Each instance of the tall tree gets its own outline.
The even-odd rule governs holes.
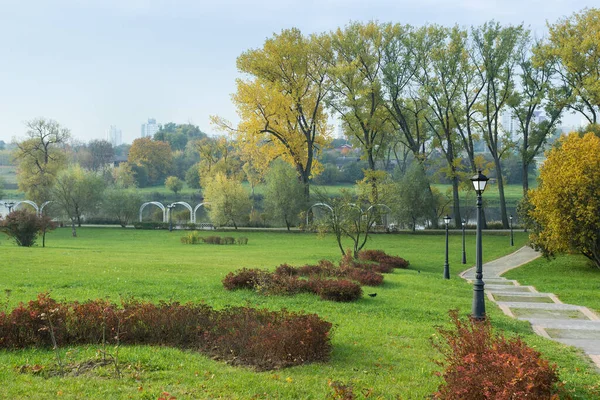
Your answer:
[[[303,189],[302,185],[295,177],[295,172],[292,167],[282,162],[275,161],[265,177],[265,196],[264,200],[265,204],[265,211],[277,222],[283,221],[289,231],[291,226],[298,222],[298,216],[302,209],[306,204],[303,197]]]
[[[293,28],[281,32],[266,40],[262,48],[247,51],[237,58],[237,66],[239,71],[245,74],[250,78],[237,80],[237,90],[233,97],[241,121],[235,130],[228,122],[220,118],[213,118],[214,122],[232,132],[241,146],[260,146],[265,164],[280,156],[295,168],[300,181],[304,184],[306,200],[309,195],[309,178],[319,172],[319,165],[315,157],[328,142],[330,129],[327,124],[327,116],[324,109],[323,100],[327,93],[329,83],[326,77],[326,66],[321,53],[327,49],[327,39],[323,36],[304,37],[298,29]]]
[[[59,171],[66,167],[66,156],[63,148],[70,137],[70,132],[67,128],[61,127],[55,120],[40,118],[26,122],[27,131],[25,140],[16,143],[17,148],[14,153],[14,157],[17,163],[17,176],[19,189],[25,193],[28,199],[40,203],[47,201],[50,197],[50,190],[53,185]]]
[[[483,121],[483,136],[494,161],[500,204],[501,217],[504,228],[509,228],[502,172],[501,159],[505,151],[510,148],[510,141],[500,128],[500,115],[513,92],[515,71],[519,55],[528,35],[522,25],[502,27],[498,22],[491,21],[484,24],[480,27],[472,28],[472,33],[475,49],[483,66],[484,76],[484,87],[480,101],[479,108]]]
[[[210,204],[209,209],[210,220],[216,225],[225,225],[231,223],[236,230],[239,224],[248,218],[252,204],[249,195],[240,182],[228,177],[222,173],[218,173],[207,181],[204,187],[204,200]]]
[[[137,165],[146,168],[148,172],[148,179],[150,184],[156,184],[170,172],[172,164],[172,154],[171,149],[168,143],[161,141],[157,141],[147,138],[139,138],[134,140],[131,146],[128,157],[128,163]]]
[[[421,65],[416,77],[430,112],[425,114],[425,118],[439,148],[447,161],[446,175],[452,184],[454,221],[458,229],[461,225],[461,218],[459,194],[460,176],[459,171],[461,163],[460,150],[460,142],[456,127],[456,119],[453,114],[458,108],[456,104],[460,101],[462,83],[461,78],[461,64],[465,51],[466,32],[457,27],[447,28],[433,25],[421,28],[417,33],[418,38],[417,51],[424,52],[419,58]]]
[[[539,63],[543,64],[553,60],[557,61],[557,72],[561,78],[562,82],[569,90],[570,98],[567,107],[582,114],[591,123],[600,123],[600,9],[596,8],[583,10],[559,21],[553,25],[549,25],[549,35],[548,42],[536,50],[536,59]]]
[[[519,59],[520,75],[520,83],[516,92],[508,101],[513,116],[517,119],[519,138],[517,144],[522,162],[522,176],[523,194],[527,195],[529,188],[529,170],[534,159],[541,151],[548,138],[554,131],[559,123],[564,103],[556,98],[557,92],[551,99],[549,94],[552,89],[552,81],[555,68],[553,59],[544,59],[534,65],[531,58],[531,51],[528,47],[524,47]],[[538,42],[533,49],[540,47]]]
[[[76,238],[76,224],[81,225],[81,217],[86,213],[92,213],[96,211],[100,203],[104,189],[104,181],[100,176],[93,172],[87,171],[76,165],[60,172],[57,177],[51,192],[52,199],[71,221],[72,231],[72,236]]]
[[[332,83],[330,95],[326,104],[338,113],[343,123],[345,133],[350,139],[359,144],[370,169],[375,171],[377,158],[381,158],[385,152],[386,134],[390,132],[389,121],[389,115],[386,111],[381,80],[381,74],[384,60],[383,53],[385,46],[384,42],[383,26],[375,22],[369,22],[365,24],[353,22],[344,29],[339,29],[331,34],[332,54],[327,58],[329,65],[328,71]]]
[[[105,140],[91,140],[87,146],[89,151],[90,155],[89,165],[85,165],[83,166],[93,171],[97,171],[108,167],[113,160],[115,152],[113,147],[111,143]]]
[[[134,221],[138,214],[140,207],[143,202],[142,196],[135,190],[111,189],[105,193],[102,203],[102,210],[105,215],[111,218],[116,218],[121,226],[124,228],[133,221]]]
[[[190,141],[202,139],[208,136],[198,128],[200,127],[190,124],[178,124],[171,122],[164,124],[160,128],[154,135],[154,140],[163,141],[169,143],[169,144],[173,150],[179,150],[183,151],[186,147],[188,142]]]
[[[560,144],[550,151],[540,172],[539,187],[529,192],[530,209],[529,215],[535,223],[529,239],[547,253],[570,252],[574,251],[579,252],[600,268],[600,156],[600,139],[591,132],[582,137],[577,132],[561,138]]]

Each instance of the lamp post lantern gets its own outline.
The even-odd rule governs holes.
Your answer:
[[[514,246],[513,228],[513,218],[512,213],[509,218],[510,220],[510,245],[513,246]]]
[[[472,182],[477,195],[477,219],[476,242],[476,271],[475,280],[473,286],[473,292],[472,317],[477,320],[481,320],[485,319],[485,306],[484,287],[482,265],[482,232],[481,228],[482,220],[482,196],[489,178],[482,174],[479,170],[477,174],[470,178]]]
[[[13,206],[14,208],[15,202],[10,201],[12,202],[5,202],[4,205],[7,209],[8,208],[9,213],[13,212],[12,211]]]
[[[445,258],[444,271],[443,276],[444,274],[444,279],[450,279],[449,265],[448,256],[448,249],[449,245],[448,238],[448,229],[451,219],[452,218],[447,215],[442,219],[444,220],[445,228]]]
[[[169,232],[173,231],[172,230],[172,210],[175,206],[175,204],[171,204],[167,205],[168,210],[169,228]]]
[[[462,264],[466,264],[466,258],[465,239],[465,233],[466,221],[463,217],[462,224]]]

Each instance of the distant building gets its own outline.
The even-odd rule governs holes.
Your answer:
[[[142,138],[147,137],[153,138],[155,133],[159,130],[159,127],[157,123],[156,124],[156,119],[150,118],[149,118],[147,123],[142,124],[141,127],[141,136]]]
[[[106,134],[106,140],[111,143],[114,147],[118,146],[122,144],[122,131],[112,124],[105,132]]]
[[[507,110],[502,113],[501,118],[501,125],[505,134],[509,139],[514,140],[518,132],[519,127],[519,123],[517,117],[513,114],[512,110]]]

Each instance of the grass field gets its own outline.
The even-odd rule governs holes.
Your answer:
[[[539,259],[520,268],[508,272],[504,276],[510,279],[515,279],[525,285],[533,285],[541,292],[550,292],[556,294],[562,302],[586,306],[600,313],[600,297],[598,293],[600,289],[600,269],[593,267],[587,258],[579,255],[560,255],[551,260]]]
[[[337,261],[340,256],[332,237],[320,238],[312,234],[261,232],[227,233],[250,238],[247,246],[182,245],[179,239],[184,233],[105,228],[81,228],[78,238],[71,238],[69,229],[60,229],[48,235],[47,247],[20,248],[3,239],[0,245],[2,272],[0,290],[11,290],[8,307],[33,298],[40,292],[49,291],[55,299],[82,300],[103,297],[116,301],[124,297],[152,300],[203,301],[212,306],[244,305],[315,313],[334,324],[332,357],[329,362],[267,372],[229,366],[195,352],[161,347],[133,346],[120,348],[119,357],[124,373],[121,379],[114,378],[110,368],[95,370],[80,376],[46,377],[18,372],[22,365],[52,366],[55,362],[53,351],[36,349],[0,352],[0,398],[28,398],[157,399],[164,390],[179,399],[325,399],[330,391],[328,380],[336,380],[352,385],[359,398],[382,398],[421,399],[434,392],[439,382],[432,359],[438,357],[428,341],[435,332],[434,326],[447,323],[447,310],[458,307],[463,315],[470,313],[472,288],[456,275],[462,270],[460,235],[450,236],[450,264],[452,280],[442,280],[444,237],[440,235],[375,235],[368,245],[407,258],[411,263],[411,268],[386,275],[384,286],[365,290],[378,293],[377,298],[366,297],[355,303],[341,304],[323,301],[309,294],[292,297],[264,297],[248,291],[226,292],[220,282],[227,272],[243,267],[260,267],[272,269],[285,262],[295,265],[314,262],[323,258]],[[588,399],[600,396],[599,376],[576,351],[533,335],[527,323],[509,319],[488,302],[488,313],[497,328],[511,334],[519,334],[551,360],[559,364],[561,378],[574,398]],[[485,235],[484,240],[484,258],[488,260],[513,251],[506,236]],[[65,362],[82,362],[95,357],[99,346],[92,345],[60,349]],[[468,261],[473,263],[474,235],[467,236]],[[526,235],[516,234],[516,246],[526,243]]]

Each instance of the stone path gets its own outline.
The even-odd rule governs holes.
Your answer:
[[[489,300],[496,303],[505,314],[511,317],[530,322],[534,331],[539,335],[562,343],[580,348],[591,358],[600,369],[600,319],[594,312],[583,306],[564,304],[553,293],[540,293],[532,286],[521,286],[519,282],[501,277],[506,271],[520,266],[537,258],[541,255],[529,247],[524,247],[511,254],[483,265],[483,279],[485,283],[485,292]],[[461,273],[461,277],[471,282],[475,279],[475,267]]]

